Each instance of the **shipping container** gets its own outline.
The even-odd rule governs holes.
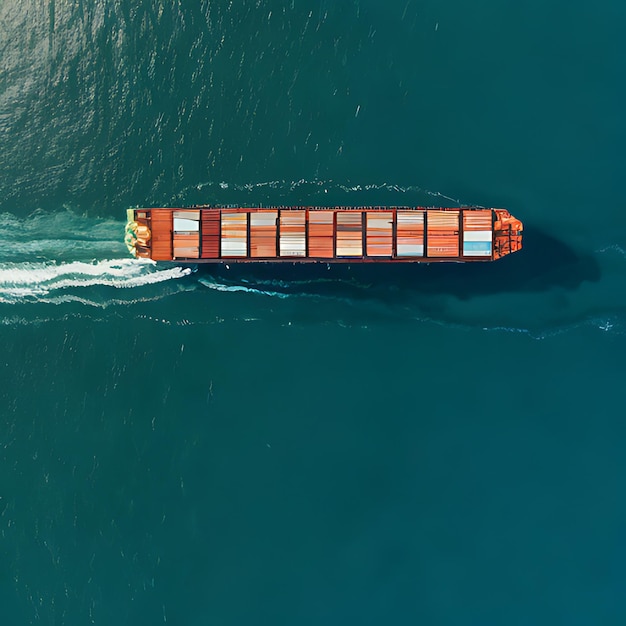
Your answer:
[[[173,256],[175,259],[186,258],[199,258],[199,233],[176,233],[175,231],[173,238]]]
[[[493,215],[493,211],[489,209],[479,210],[473,209],[475,210],[463,210],[463,231],[470,231],[474,230],[477,231],[492,230]]]
[[[190,210],[188,211],[173,211],[173,228],[174,232],[199,232],[200,222],[200,210]]]

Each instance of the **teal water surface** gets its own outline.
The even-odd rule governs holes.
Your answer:
[[[626,217],[622,192],[626,53],[621,34],[626,5],[615,1],[505,4],[494,0],[302,2],[4,1],[0,5],[0,621],[3,625],[168,624],[415,624],[452,625],[623,624],[626,619],[625,379],[626,319]],[[485,266],[196,268],[129,259],[122,241],[127,206],[174,206],[194,203],[505,206],[527,225],[524,252]]]

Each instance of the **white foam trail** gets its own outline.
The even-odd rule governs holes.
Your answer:
[[[263,295],[271,297],[277,297],[282,299],[289,298],[290,294],[251,288],[241,285],[228,285],[221,283],[214,282],[204,278],[200,278],[198,282],[207,287],[213,290],[223,292],[241,292],[260,295]]]
[[[405,185],[389,182],[372,182],[352,183],[330,180],[310,179],[301,179],[293,181],[283,180],[260,181],[244,183],[221,181],[205,181],[192,185],[194,189],[200,191],[207,188],[221,191],[252,192],[256,190],[265,190],[269,189],[280,193],[290,193],[299,190],[322,194],[330,192],[339,192],[347,194],[357,194],[370,191],[384,191],[392,193],[409,194],[417,194],[426,198],[430,197],[442,199],[460,206],[480,206],[476,204],[464,202],[439,191],[433,191],[418,185]]]
[[[626,250],[618,244],[612,244],[596,250],[596,252],[601,254],[610,253],[615,253],[622,257],[626,258]]]
[[[0,264],[0,302],[9,303],[40,301],[45,297],[63,290],[87,288],[97,286],[104,286],[120,289],[134,288],[180,278],[190,274],[192,269],[179,267],[159,269],[153,261],[130,259],[113,259],[89,263],[80,261],[65,263],[8,263]]]

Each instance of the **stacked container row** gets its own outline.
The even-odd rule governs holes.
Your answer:
[[[276,257],[276,247],[278,210],[263,210],[256,212],[250,213],[250,257],[261,258]]]
[[[445,211],[427,210],[427,257],[459,257],[459,211]]]
[[[477,210],[473,211],[464,211],[463,220],[463,256],[481,256],[490,257],[492,253],[493,221],[493,212],[490,210]]]
[[[389,211],[367,211],[366,216],[366,252],[367,256],[391,257],[393,254],[393,212]]]
[[[280,246],[279,253],[281,257],[306,257],[306,211],[302,210],[289,210],[280,212]]]
[[[221,220],[221,213],[219,209],[202,209],[201,231],[202,235],[201,242],[202,249],[201,258],[220,258],[220,242]]]
[[[200,251],[199,247],[200,243],[200,210],[178,210],[173,212],[173,258],[177,259],[188,258],[199,258]]]
[[[310,257],[317,258],[333,258],[335,255],[335,228],[334,224],[335,216],[335,212],[328,210],[309,211],[308,234],[308,238],[309,248],[308,253]]]
[[[363,215],[361,211],[338,211],[336,217],[336,257],[363,257]]]
[[[420,257],[424,255],[424,210],[409,211],[403,210],[397,210],[397,237],[396,241],[397,251],[396,253],[398,257]]]
[[[156,261],[163,260],[172,260],[172,211],[169,209],[153,209],[150,211],[151,249],[151,258]]]
[[[244,257],[248,256],[247,248],[248,230],[248,214],[245,212],[223,212],[221,215],[221,257]]]

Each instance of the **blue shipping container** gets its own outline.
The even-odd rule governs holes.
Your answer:
[[[476,252],[491,253],[491,241],[480,242],[464,241],[463,248],[464,252]]]

